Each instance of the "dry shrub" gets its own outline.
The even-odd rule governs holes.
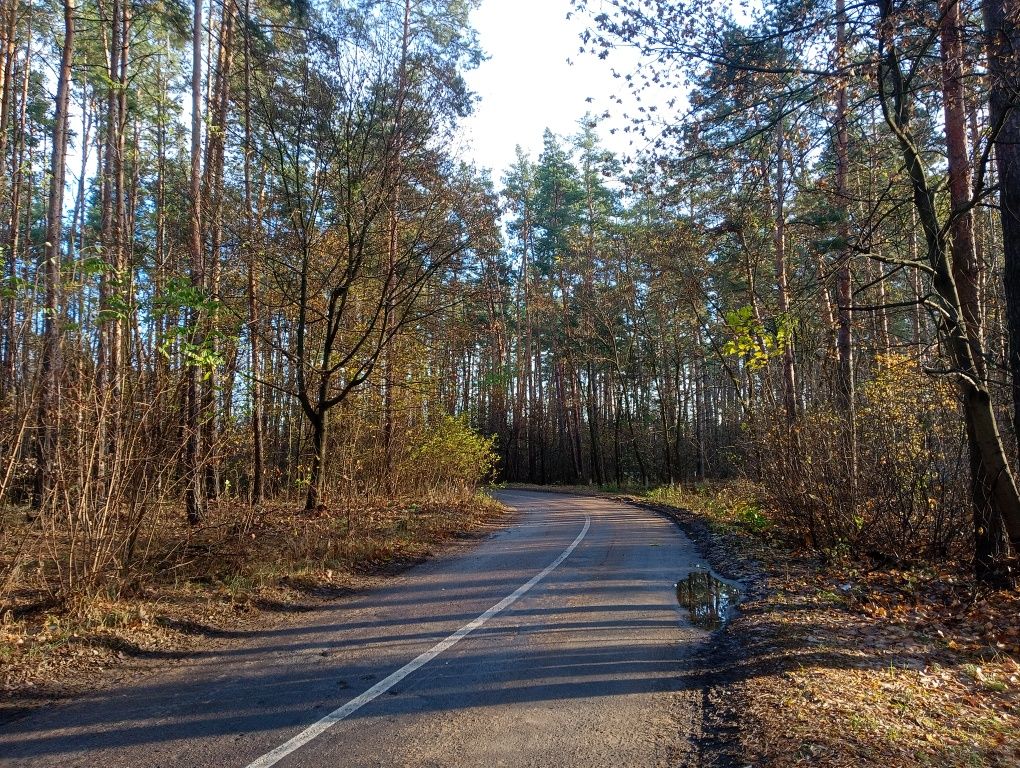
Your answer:
[[[126,378],[116,394],[95,384],[95,372],[69,354],[60,401],[57,449],[53,459],[53,488],[38,511],[27,507],[34,466],[24,445],[31,440],[0,438],[0,601],[0,612],[46,604],[83,617],[92,614],[92,607],[131,593],[192,582],[257,587],[302,569],[324,572],[419,556],[450,532],[469,527],[486,504],[475,496],[479,486],[490,478],[496,459],[493,442],[472,431],[464,420],[429,413],[412,402],[402,403],[388,454],[383,448],[380,409],[338,409],[331,427],[327,503],[310,515],[302,511],[301,470],[295,484],[280,483],[277,496],[254,510],[242,496],[248,467],[245,425],[228,424],[209,454],[221,463],[225,492],[212,502],[200,526],[188,526],[184,514],[179,382]],[[15,435],[32,429],[39,398],[26,398],[21,410],[0,410],[0,425]],[[17,496],[23,506],[9,503]]]
[[[793,427],[778,419],[767,422],[752,438],[757,441],[758,475],[775,516],[807,546],[899,561],[964,555],[968,540],[969,472],[965,450],[966,443],[956,392],[948,381],[926,376],[914,360],[898,356],[880,357],[872,378],[859,387],[852,437],[847,418],[830,407],[817,407],[805,413]],[[849,446],[856,443],[856,462]]]
[[[175,506],[181,490],[177,470],[181,442],[162,433],[166,412],[174,407],[172,392],[158,392],[143,400],[134,398],[129,390],[116,402],[108,391],[83,382],[76,390],[69,389],[62,398],[58,447],[54,459],[54,489],[37,512],[35,529],[41,562],[42,585],[64,604],[85,603],[99,595],[113,596],[152,555],[152,538],[167,509]]]
[[[405,501],[446,501],[458,503],[473,496],[478,489],[492,478],[498,459],[494,438],[483,437],[468,426],[466,419],[447,415],[402,414],[402,425],[392,436],[387,454],[381,426],[376,419],[371,421],[349,410],[330,433],[326,472],[328,506],[393,499]]]
[[[4,441],[0,479],[0,519],[4,520],[0,538],[0,603],[9,609],[44,604],[85,616],[94,602],[109,600],[175,561],[186,540],[168,521],[183,515],[181,504],[180,456],[183,442],[179,426],[180,393],[171,377],[124,375],[116,389],[100,384],[94,367],[69,344],[65,352],[58,412],[54,416],[57,438],[51,460],[51,481],[38,507],[30,507],[36,470],[32,454],[32,440],[41,392],[25,394],[12,421],[24,428],[8,443]],[[171,531],[177,540],[166,546]]]
[[[22,447],[31,417],[30,405],[15,401],[14,397],[7,397],[0,404],[0,599],[23,571],[27,540],[21,533],[24,526],[24,511],[19,507],[27,501],[27,490],[34,464],[24,458]]]

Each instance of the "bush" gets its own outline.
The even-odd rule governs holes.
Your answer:
[[[445,415],[439,420],[421,428],[411,440],[409,479],[420,491],[429,494],[439,491],[454,490],[463,496],[472,494],[478,487],[491,479],[498,459],[495,448],[495,438],[483,437],[469,427],[465,419]]]
[[[780,417],[760,427],[753,437],[758,477],[777,518],[807,546],[895,560],[908,560],[963,555],[968,542],[969,476],[964,436],[956,391],[948,381],[928,378],[914,360],[899,356],[881,357],[872,378],[859,387],[855,417],[856,463],[850,458],[847,419],[830,407],[819,406],[805,413],[791,429]]]

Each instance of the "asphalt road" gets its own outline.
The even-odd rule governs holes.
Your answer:
[[[698,562],[693,545],[667,519],[607,500],[508,490],[499,497],[522,512],[518,522],[471,547],[418,566],[381,587],[298,617],[300,623],[252,633],[238,648],[211,652],[129,684],[34,713],[0,727],[0,766],[115,768],[233,766],[245,767],[430,766],[694,766],[697,762],[701,694],[684,687],[685,659],[707,636],[689,625],[676,602],[673,584]]]

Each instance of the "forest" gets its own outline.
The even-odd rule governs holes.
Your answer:
[[[196,561],[193,538],[213,528],[240,541],[276,516],[320,521],[340,538],[304,544],[323,569],[350,548],[356,519],[380,500],[399,500],[403,525],[425,505],[471,505],[477,487],[493,482],[669,489],[736,482],[754,486],[747,522],[771,526],[808,549],[883,562],[967,562],[985,584],[1016,585],[1020,528],[1016,449],[1020,414],[1020,4],[1012,0],[771,1],[748,10],[697,0],[574,0],[574,12],[588,19],[581,54],[612,60],[621,47],[641,52],[641,67],[618,73],[616,98],[581,117],[572,136],[547,132],[540,154],[523,152],[500,179],[466,161],[457,127],[476,102],[463,77],[485,57],[469,19],[475,0],[209,0],[4,0],[0,23],[0,364],[0,596],[43,585],[60,601],[127,590],[140,577]],[[630,156],[616,156],[599,141],[600,124],[622,116],[633,139]]]

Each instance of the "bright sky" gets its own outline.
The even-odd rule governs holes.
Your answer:
[[[569,0],[485,0],[472,17],[488,60],[467,76],[468,83],[481,98],[475,113],[465,123],[466,137],[473,147],[472,155],[477,164],[493,170],[493,179],[497,184],[515,156],[515,147],[518,143],[534,158],[541,149],[543,131],[547,127],[561,136],[577,133],[579,120],[588,112],[598,115],[609,106],[609,95],[619,90],[621,82],[612,78],[612,65],[589,54],[579,54],[580,36],[586,20],[578,16],[568,21]],[[600,126],[605,146],[621,154],[627,151],[629,137],[618,131],[616,135],[610,134],[610,128],[624,123],[616,122]],[[618,54],[613,57],[616,67],[626,70],[627,54]]]

